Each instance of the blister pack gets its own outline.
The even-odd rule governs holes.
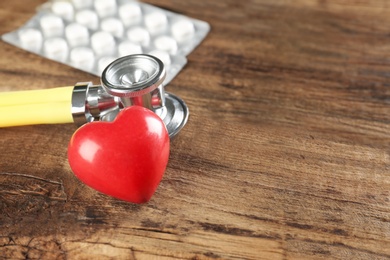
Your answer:
[[[38,13],[24,25],[15,31],[3,35],[2,39],[7,42],[23,49],[96,75],[100,76],[103,70],[109,63],[118,58],[126,55],[143,53],[155,56],[164,62],[167,73],[165,84],[172,80],[187,62],[186,57],[206,36],[210,29],[208,23],[137,1],[131,0],[51,0],[38,8]]]

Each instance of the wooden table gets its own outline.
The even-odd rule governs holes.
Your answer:
[[[188,64],[166,89],[183,98],[191,108],[189,123],[172,143],[169,164],[159,188],[149,203],[139,205],[123,202],[103,195],[82,184],[72,173],[67,161],[67,144],[76,128],[73,124],[31,126],[0,129],[0,257],[16,259],[293,259],[390,259],[390,5],[387,0],[363,1],[343,0],[325,1],[223,0],[213,1],[147,0],[152,4],[209,22],[213,28],[205,41],[188,56]],[[73,84],[79,81],[99,82],[99,78],[0,42],[0,91],[48,88]],[[15,0],[0,2],[1,35],[17,28],[35,14],[35,8],[45,0]]]

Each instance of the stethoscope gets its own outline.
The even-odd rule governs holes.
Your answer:
[[[166,126],[170,138],[176,136],[186,123],[188,119],[189,113],[188,107],[183,100],[176,96],[165,91],[163,84],[166,74],[163,62],[154,56],[143,54],[136,54],[118,58],[106,67],[101,76],[101,85],[93,85],[92,82],[78,82],[71,90],[70,103],[71,109],[70,113],[74,123],[79,126],[94,121],[113,121],[121,110],[127,107],[136,105],[144,107],[153,111],[160,117]],[[0,93],[0,100],[6,100],[7,96],[17,96],[18,92]],[[20,97],[23,95],[28,96],[29,94],[19,92]],[[45,109],[42,113],[51,113]],[[0,120],[7,120],[2,117],[0,114]],[[20,125],[24,122],[19,122],[14,125]],[[17,110],[16,103],[12,107]],[[35,105],[31,100],[31,106]],[[66,117],[63,121],[69,121]],[[65,103],[61,100],[61,104]],[[8,125],[12,127],[12,123]]]

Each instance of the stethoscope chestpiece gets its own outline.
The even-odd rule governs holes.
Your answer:
[[[131,55],[120,58],[114,61],[106,67],[101,76],[101,83],[106,92],[111,95],[120,98],[121,102],[125,107],[133,105],[140,105],[150,109],[159,107],[164,105],[164,97],[161,93],[162,85],[166,75],[163,63],[158,59],[149,55],[143,55]]]
[[[182,128],[186,124],[189,114],[188,108],[184,101],[175,95],[165,92],[163,84],[166,75],[164,64],[157,58],[153,56],[144,54],[136,54],[122,57],[114,61],[106,67],[102,74],[101,81],[101,86],[95,86],[90,82],[80,83],[76,84],[73,92],[72,103],[72,112],[75,123],[79,125],[96,120],[103,121],[110,121],[114,120],[119,111],[126,107],[136,105],[145,107],[155,112],[163,121],[167,128],[170,138],[173,138]]]

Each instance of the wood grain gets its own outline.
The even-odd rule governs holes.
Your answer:
[[[69,168],[66,155],[68,142],[75,129],[73,125],[42,125],[0,129],[0,258],[9,259],[390,259],[390,4],[384,0],[363,1],[349,0],[322,1],[224,0],[209,1],[147,0],[152,4],[209,22],[212,28],[208,37],[188,58],[188,65],[165,89],[182,97],[190,107],[191,114],[188,124],[172,143],[169,165],[159,188],[149,204],[135,205],[110,198],[85,186],[76,179]],[[53,62],[0,42],[0,91],[47,88],[73,84],[79,81],[100,82],[98,78],[69,67]],[[0,2],[0,34],[16,29],[34,14],[36,8],[43,0]]]

